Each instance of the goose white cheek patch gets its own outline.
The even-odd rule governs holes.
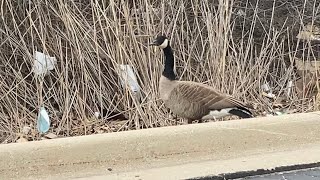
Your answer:
[[[163,49],[167,47],[168,45],[168,40],[166,38],[163,43],[160,45],[158,46]]]

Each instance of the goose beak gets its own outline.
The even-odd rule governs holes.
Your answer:
[[[155,40],[148,45],[150,46],[157,46],[158,45],[156,40]]]

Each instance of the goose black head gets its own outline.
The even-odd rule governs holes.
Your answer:
[[[160,35],[162,36],[157,36],[150,45],[151,46],[157,46],[163,49],[167,47],[169,45],[169,41],[166,36]]]

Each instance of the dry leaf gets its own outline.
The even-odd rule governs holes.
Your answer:
[[[274,94],[270,93],[262,92],[262,95],[269,98],[274,99],[276,96]]]
[[[103,134],[104,132],[104,131],[100,129],[96,131],[98,134]]]
[[[16,142],[18,143],[27,142],[29,141],[25,138],[23,137],[20,137]]]
[[[58,136],[52,133],[49,133],[43,136],[46,137],[48,139],[54,139],[58,137]]]
[[[298,112],[297,109],[284,109],[284,113],[289,114],[297,113]]]
[[[24,126],[22,130],[22,131],[24,135],[28,135],[31,131],[31,128],[28,126]]]
[[[297,34],[299,35],[295,36],[299,39],[306,40],[320,40],[320,31],[318,27],[314,25],[308,24],[310,25],[306,25],[304,29]]]
[[[303,71],[307,71],[309,73],[313,74],[317,72],[319,73],[320,69],[320,62],[318,61],[303,61],[303,60],[299,58],[295,58],[295,66],[297,69],[300,76],[304,75],[303,74]]]

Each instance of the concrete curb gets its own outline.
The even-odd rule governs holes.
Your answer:
[[[287,115],[272,117],[199,124],[160,128],[95,135],[21,143],[8,144],[0,145],[0,179],[69,179],[74,178],[95,179],[184,179],[207,175],[214,175],[233,172],[280,166],[320,162],[320,112]]]

